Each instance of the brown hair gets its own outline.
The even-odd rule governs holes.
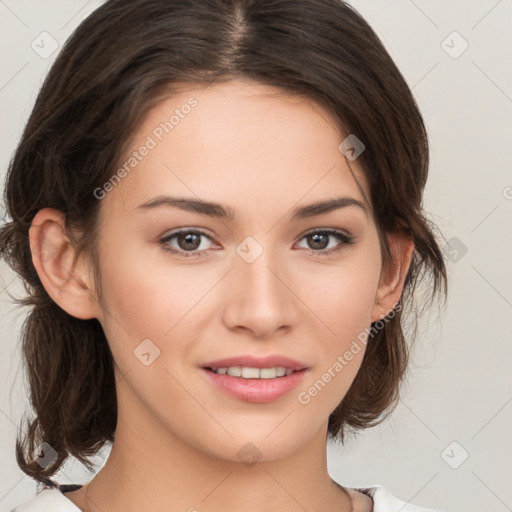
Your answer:
[[[434,235],[436,229],[423,212],[422,199],[429,163],[427,135],[423,120],[408,85],[372,28],[351,6],[339,0],[109,0],[84,20],[69,38],[47,76],[8,169],[5,191],[6,209],[11,219],[0,231],[0,253],[22,279],[28,296],[16,301],[31,308],[22,329],[22,348],[35,418],[27,423],[27,432],[16,439],[16,459],[22,470],[41,483],[56,485],[50,478],[71,454],[91,470],[89,458],[116,435],[117,407],[112,354],[99,321],[78,319],[64,312],[47,294],[32,263],[28,231],[36,212],[48,206],[64,212],[69,235],[79,252],[90,252],[96,265],[97,217],[102,203],[92,193],[112,176],[143,115],[178,84],[206,84],[244,77],[314,100],[328,109],[345,134],[354,134],[366,145],[357,162],[369,184],[370,198],[386,263],[390,254],[384,234],[402,230],[413,239],[415,248],[398,309],[371,338],[360,369],[348,393],[329,418],[329,435],[343,443],[345,428],[362,429],[378,424],[395,408],[408,363],[409,351],[402,326],[404,312],[417,312],[415,287],[420,281],[428,284],[423,298],[431,301],[442,288],[446,299],[447,281],[444,259]],[[29,456],[43,440],[58,452],[54,463],[43,468]]]

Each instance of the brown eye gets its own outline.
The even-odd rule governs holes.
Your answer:
[[[184,250],[194,250],[198,248],[201,242],[200,238],[201,236],[196,233],[192,233],[181,233],[177,235],[177,242],[179,247]]]
[[[309,235],[307,235],[308,242],[311,248],[321,250],[326,248],[329,242],[329,234],[317,232]]]
[[[205,238],[211,241],[211,239],[207,234],[200,230],[183,229],[170,234],[160,240],[160,244],[163,246],[164,250],[186,257],[197,257],[206,255],[207,248],[204,248],[198,251],[202,244],[202,239]],[[176,239],[176,245],[170,243]]]
[[[352,237],[342,232],[334,230],[318,230],[305,234],[302,238],[307,240],[308,249],[315,255],[329,255],[333,253],[338,252],[345,248],[345,246],[355,243]],[[337,244],[335,243],[329,247],[330,243],[333,239],[338,240]]]

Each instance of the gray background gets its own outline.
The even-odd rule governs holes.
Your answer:
[[[344,447],[329,446],[328,456],[330,476],[347,486],[383,485],[403,500],[452,512],[512,511],[512,430],[511,339],[512,288],[511,253],[512,176],[510,165],[512,134],[512,0],[449,1],[443,0],[355,0],[351,3],[362,13],[382,39],[413,90],[426,121],[431,143],[431,170],[424,205],[449,242],[445,249],[449,258],[450,294],[445,312],[435,309],[421,323],[408,381],[397,409],[385,423],[364,433]],[[39,55],[52,49],[50,36],[60,47],[80,21],[102,2],[94,0],[0,0],[0,141],[0,184],[44,77],[57,53]],[[8,510],[35,495],[35,483],[17,468],[14,453],[14,441],[20,418],[27,404],[26,386],[20,365],[19,330],[26,313],[12,304],[7,293],[22,295],[22,287],[12,272],[0,261],[0,329],[2,342],[0,408],[0,510]],[[62,483],[84,483],[93,476],[74,460],[69,460],[56,478]],[[97,457],[98,469],[108,453],[108,449]]]

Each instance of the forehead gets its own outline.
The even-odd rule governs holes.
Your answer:
[[[122,195],[124,209],[133,210],[137,205],[155,195],[165,193],[200,197],[232,205],[237,210],[257,199],[264,200],[269,204],[282,203],[291,207],[307,195],[310,200],[347,194],[362,200],[362,195],[353,177],[352,171],[364,190],[364,179],[355,162],[351,163],[352,172],[339,148],[344,136],[329,112],[311,99],[291,94],[275,87],[246,80],[237,79],[228,82],[199,86],[182,87],[179,92],[161,101],[147,112],[136,131],[129,150],[119,168],[124,168],[123,177],[110,196]]]

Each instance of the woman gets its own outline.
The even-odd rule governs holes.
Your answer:
[[[432,296],[447,290],[444,259],[420,204],[428,170],[428,143],[423,120],[407,84],[372,29],[352,7],[337,0],[109,0],[82,23],[64,47],[44,83],[8,172],[5,195],[11,221],[1,229],[1,254],[26,282],[28,295],[21,303],[33,306],[23,332],[23,347],[35,416],[15,447],[20,468],[45,488],[17,511],[206,510],[270,511],[321,510],[350,512],[427,511],[401,501],[383,487],[346,488],[329,478],[326,462],[326,438],[338,439],[381,422],[396,406],[400,382],[407,368],[408,347],[402,331],[403,314],[412,308],[417,283],[430,278]],[[85,464],[106,443],[113,443],[109,459],[95,477],[85,485],[60,486],[50,478],[71,454]]]

